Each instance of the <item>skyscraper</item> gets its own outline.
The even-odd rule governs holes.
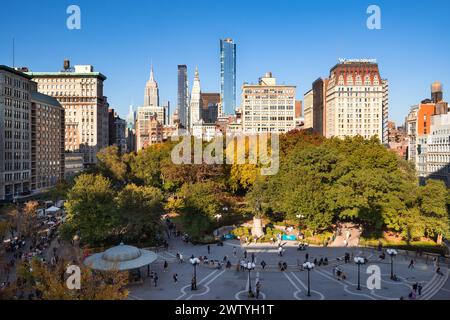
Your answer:
[[[198,68],[196,68],[194,81],[192,89],[192,92],[190,100],[190,129],[195,124],[199,123],[201,119],[201,92],[200,81],[199,77]]]
[[[188,93],[187,65],[178,65],[178,89],[177,96],[178,94],[177,113],[179,122],[184,128],[188,128],[189,126]]]
[[[150,75],[150,79],[147,81],[145,89],[144,100],[144,105],[145,107],[149,106],[153,106],[154,107],[159,106],[159,92],[158,85],[154,78],[153,65],[151,68]]]
[[[233,115],[235,111],[236,105],[236,45],[231,38],[227,38],[223,40],[220,40],[220,48],[221,70],[221,106],[219,111],[220,115]]]

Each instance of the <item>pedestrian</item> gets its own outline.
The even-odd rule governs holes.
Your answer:
[[[280,245],[278,248],[278,253],[281,258],[283,255],[282,251],[283,253],[283,249]]]
[[[179,263],[183,263],[183,256],[180,252],[179,257]]]
[[[247,252],[248,251],[244,250],[244,259],[247,259]]]
[[[265,269],[266,263],[264,260],[262,262],[261,260],[261,264],[263,271]]]
[[[261,284],[259,280],[258,280],[256,284],[256,298],[258,301],[259,297],[261,288]]]
[[[177,283],[178,281],[178,274],[176,273],[172,275],[174,276],[173,277],[174,283]]]
[[[207,248],[208,255],[210,255],[210,246],[208,243]]]
[[[423,288],[421,284],[418,284],[418,289],[417,287],[419,296],[422,294],[422,290]]]
[[[309,255],[307,252],[305,255],[305,261],[307,262],[309,259]]]
[[[253,252],[251,255],[252,261],[253,264],[255,261],[255,255]]]
[[[418,289],[418,283],[414,283],[412,287],[413,291],[416,293]]]
[[[164,272],[167,272],[168,267],[168,263],[165,259],[164,261]]]
[[[153,277],[154,285],[156,287],[157,287],[157,283],[159,278],[156,272]]]
[[[197,289],[196,282],[196,277],[194,276],[191,281],[191,290],[195,290]]]
[[[236,247],[233,247],[233,255],[236,257],[237,254]]]
[[[414,261],[412,258],[408,266],[409,269],[414,269]]]

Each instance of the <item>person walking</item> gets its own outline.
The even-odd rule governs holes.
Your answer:
[[[256,298],[258,301],[259,297],[261,288],[261,282],[258,280],[256,284]]]
[[[420,297],[421,293],[422,295],[422,290],[423,288],[421,284],[418,284],[417,290]]]
[[[283,249],[280,245],[278,248],[278,253],[281,258],[283,255]]]
[[[412,287],[413,291],[416,293],[417,293],[418,287],[418,283],[414,283]]]
[[[266,263],[264,260],[262,262],[261,260],[261,264],[263,271],[265,269]]]
[[[165,259],[164,261],[164,272],[167,272],[168,267],[168,263]]]
[[[309,255],[307,252],[305,255],[305,261],[307,262],[309,259]]]
[[[247,259],[247,252],[248,251],[244,250],[244,259]]]
[[[180,264],[183,263],[183,256],[180,252],[179,257],[179,262]]]
[[[157,286],[158,280],[159,278],[156,272],[153,277],[154,285],[156,288]]]
[[[210,246],[208,243],[207,248],[208,255],[210,255],[211,249],[210,251]]]
[[[408,269],[414,269],[414,261],[412,258],[408,266]]]
[[[253,252],[251,255],[252,263],[256,262],[255,261],[255,255]]]
[[[236,247],[233,247],[233,254],[235,258],[237,254],[237,252]]]
[[[174,276],[173,277],[174,283],[177,283],[178,281],[178,274],[176,273],[172,275]]]

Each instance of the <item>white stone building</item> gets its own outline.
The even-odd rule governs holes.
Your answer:
[[[244,134],[251,133],[268,132],[283,133],[295,129],[295,108],[296,86],[288,85],[277,85],[276,80],[269,71],[265,76],[260,78],[258,84],[244,84],[242,87],[242,126]]]

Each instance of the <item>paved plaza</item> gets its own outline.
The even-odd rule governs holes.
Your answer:
[[[418,283],[423,287],[421,295],[417,295],[417,300],[441,299],[450,299],[450,286],[448,266],[440,262],[442,275],[436,274],[436,262],[411,254],[407,255],[401,251],[394,259],[394,272],[400,281],[391,281],[390,276],[390,258],[387,254],[385,260],[380,260],[378,250],[363,248],[334,248],[311,247],[304,251],[298,251],[295,244],[285,244],[283,256],[279,257],[276,245],[263,244],[243,246],[237,241],[226,241],[223,246],[211,245],[209,254],[206,246],[193,246],[176,239],[171,241],[169,250],[158,252],[159,260],[152,265],[151,270],[157,273],[159,278],[157,288],[149,277],[145,277],[144,283],[130,286],[130,299],[211,300],[248,300],[248,271],[240,271],[235,267],[243,257],[243,251],[247,251],[247,260],[251,260],[252,253],[254,254],[256,267],[251,273],[251,284],[253,291],[258,280],[261,284],[260,299],[279,300],[313,300],[336,299],[361,300],[397,300],[403,297],[406,301],[414,283]],[[210,259],[222,261],[226,255],[233,265],[230,269],[200,263],[197,267],[197,291],[191,291],[191,281],[193,274],[193,267],[189,262],[191,256],[206,256]],[[305,260],[305,254],[309,254],[309,261],[326,257],[329,261],[328,265],[317,266],[310,272],[311,296],[307,297],[307,282],[308,272],[299,267]],[[381,273],[381,289],[368,290],[366,280],[371,275],[366,273],[368,266],[379,266]],[[346,252],[352,256],[361,256],[367,258],[368,262],[361,266],[361,290],[357,290],[358,266],[353,262],[353,258],[346,264],[343,259]],[[345,273],[347,279],[339,279],[332,270],[337,266]],[[278,265],[279,261],[286,262],[288,266],[286,271],[280,271]],[[182,253],[185,262],[180,264],[176,257],[177,252]],[[263,271],[260,261],[264,261],[268,264]],[[412,258],[414,262],[414,268],[407,268]],[[165,273],[163,266],[165,260],[169,266]],[[175,272],[178,276],[177,284],[173,279]]]

